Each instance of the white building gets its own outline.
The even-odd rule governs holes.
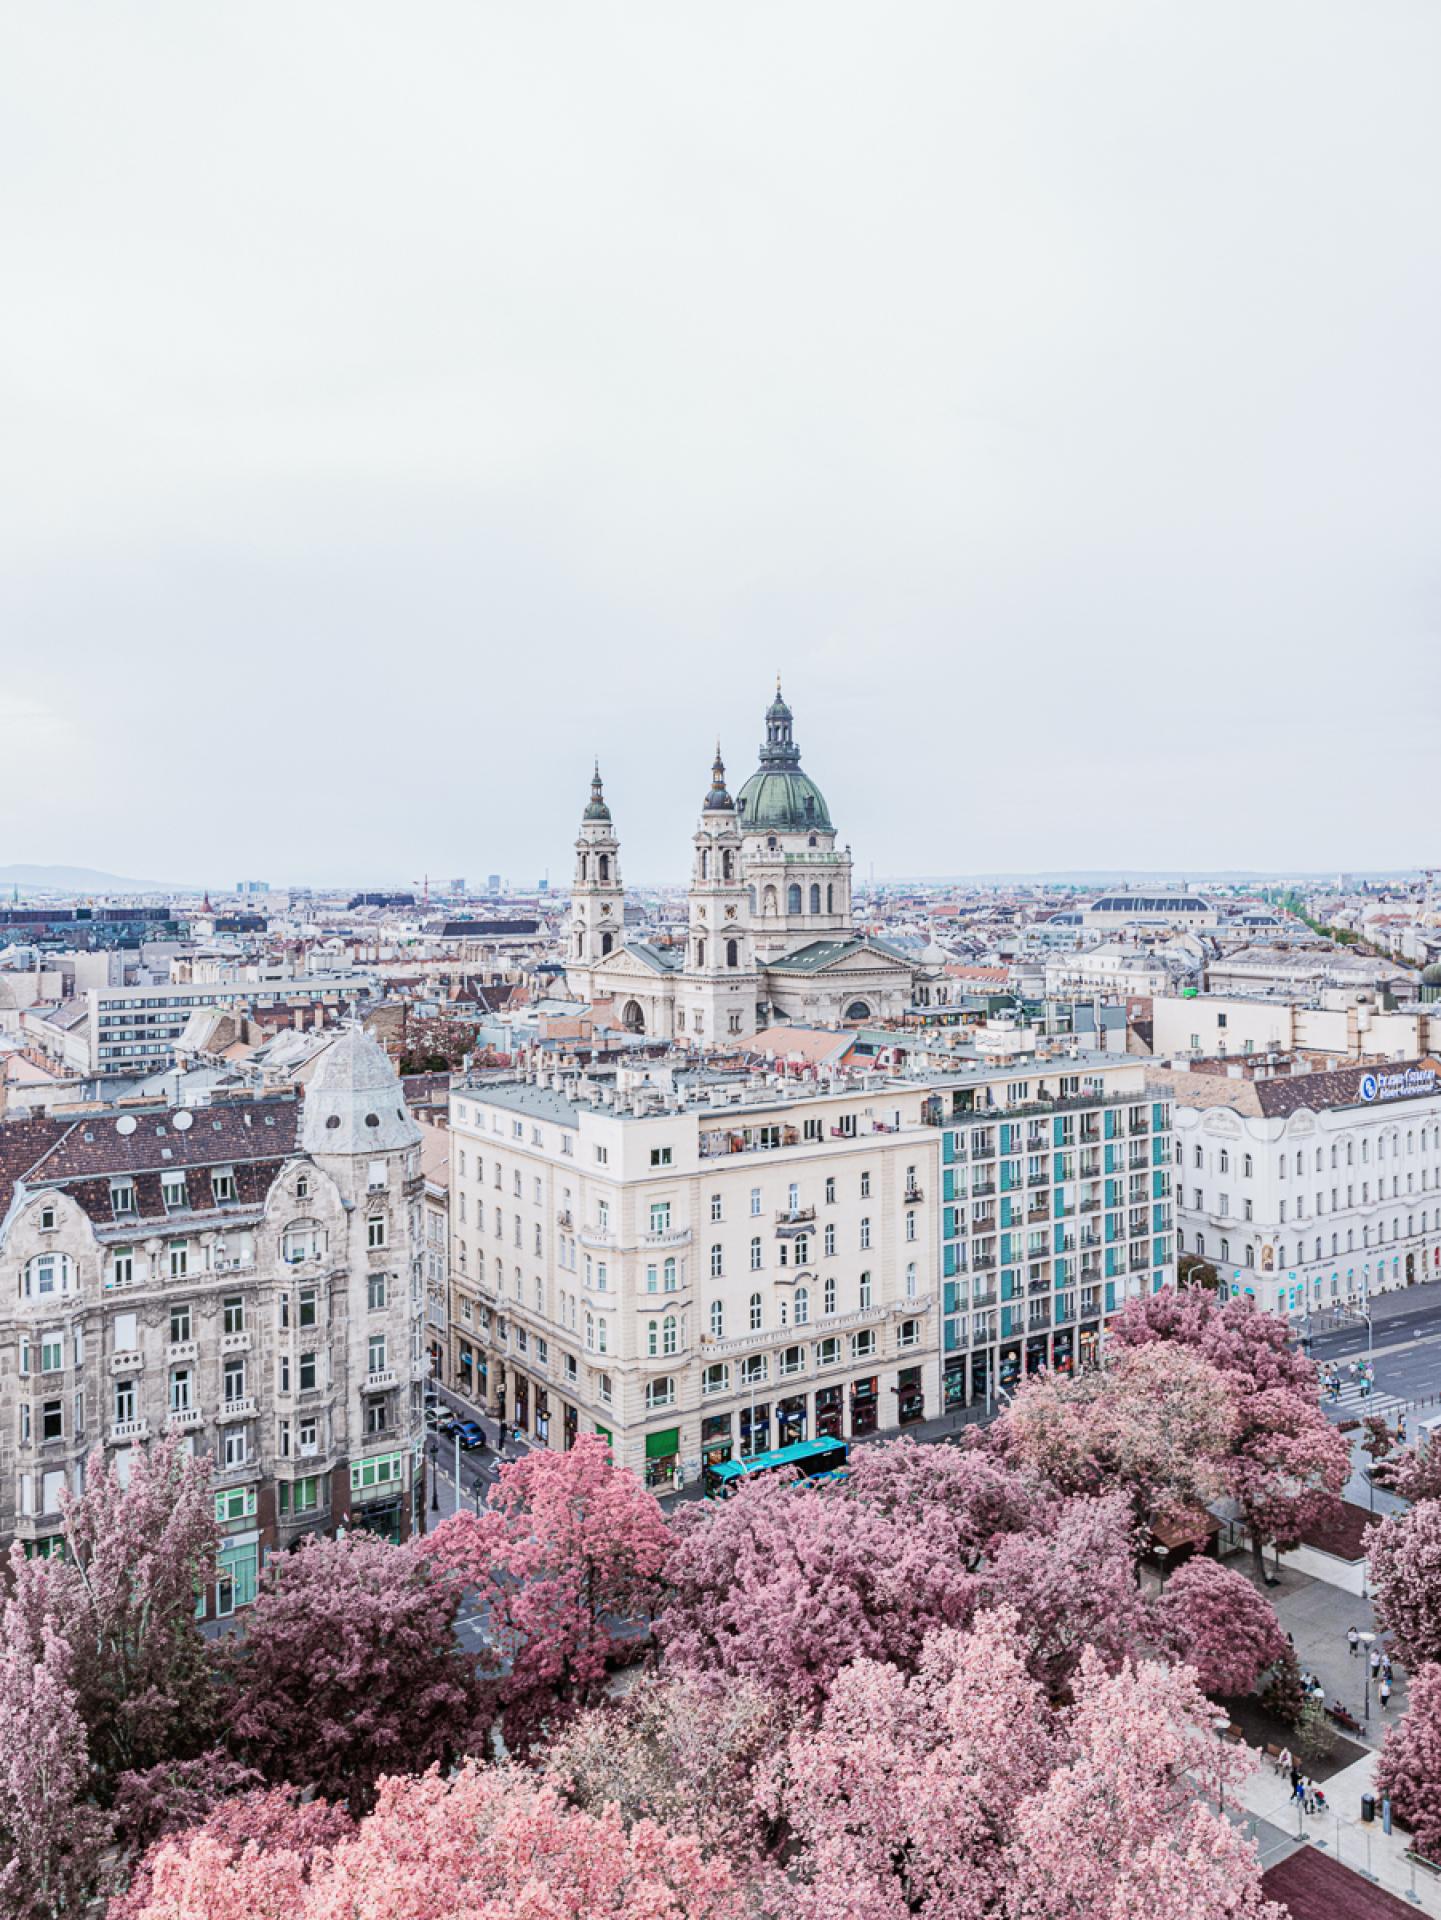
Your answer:
[[[925,1121],[927,1084],[875,1075],[837,1076],[834,1088],[772,1076],[696,1075],[659,1065],[620,1071],[612,1082],[470,1084],[451,1093],[452,1276],[460,1389],[538,1441],[560,1449],[582,1432],[602,1433],[618,1459],[658,1485],[679,1467],[692,1478],[703,1464],[820,1434],[859,1435],[918,1421],[939,1411],[937,1195],[940,1133]]]
[[[1180,1249],[1214,1263],[1224,1284],[1273,1310],[1297,1315],[1441,1275],[1441,1072],[1434,1057],[1411,1062],[1303,1073],[1275,1072],[1259,1064],[1250,1078],[1239,1063],[1228,1072],[1151,1070],[1152,1084],[1170,1094],[1174,1105],[1177,1221]]]

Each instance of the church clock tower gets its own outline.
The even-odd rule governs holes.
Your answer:
[[[590,972],[621,950],[624,930],[624,892],[620,877],[619,847],[597,764],[575,847],[576,857],[566,955],[567,974],[580,977],[575,982],[585,998],[590,996]]]
[[[753,1035],[756,1029],[757,976],[749,920],[747,887],[742,876],[742,843],[735,803],[727,789],[724,766],[718,745],[710,785],[695,835],[685,967],[676,987],[677,1039],[715,1047]]]

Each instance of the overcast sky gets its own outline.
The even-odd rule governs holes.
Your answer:
[[[717,732],[737,782],[751,769],[778,667],[804,754],[863,870],[905,875],[1041,869],[1397,866],[1436,858],[1441,707],[1441,13],[1432,0],[1004,0],[522,4],[109,2],[9,7],[0,34],[0,861],[69,862],[183,882],[568,875],[592,754],[600,754],[631,879],[683,877]]]

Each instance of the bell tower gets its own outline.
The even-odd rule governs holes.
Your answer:
[[[618,843],[597,763],[593,776],[590,799],[584,810],[575,848],[576,856],[565,960],[568,975],[582,977],[576,982],[583,995],[590,997],[589,972],[622,949],[624,926],[624,891],[621,881]]]
[[[750,1036],[756,1031],[757,976],[749,920],[749,899],[742,868],[742,843],[736,805],[727,788],[723,761],[718,744],[711,782],[693,840],[694,852],[690,893],[685,969],[677,983],[677,1039],[715,1047]]]

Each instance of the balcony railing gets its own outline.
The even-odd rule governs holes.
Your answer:
[[[176,1408],[169,1411],[167,1415],[167,1426],[173,1431],[192,1431],[204,1425],[204,1414],[199,1408]]]
[[[198,1342],[192,1338],[187,1340],[173,1341],[169,1344],[167,1355],[169,1363],[176,1364],[198,1359]]]
[[[692,1229],[688,1227],[676,1227],[644,1232],[640,1237],[641,1245],[646,1248],[673,1248],[689,1245],[692,1239]]]
[[[251,1334],[246,1330],[221,1334],[221,1354],[231,1354],[249,1351],[251,1346]]]
[[[222,1401],[217,1418],[223,1422],[255,1416],[257,1408],[256,1397],[249,1395],[244,1395]]]
[[[797,1207],[778,1210],[775,1215],[775,1220],[778,1227],[793,1226],[814,1222],[817,1216],[817,1208],[813,1205],[808,1207]]]
[[[398,1371],[392,1367],[367,1372],[364,1382],[366,1391],[380,1391],[394,1387],[398,1382]]]
[[[113,1375],[129,1374],[138,1371],[143,1367],[143,1353],[138,1350],[122,1350],[111,1354],[109,1365],[110,1371]]]
[[[112,1423],[108,1430],[108,1441],[113,1444],[120,1444],[148,1438],[149,1424],[146,1419],[131,1419]]]
[[[905,1190],[903,1197],[905,1204],[919,1203],[924,1200],[924,1189],[919,1185],[910,1185]]]

